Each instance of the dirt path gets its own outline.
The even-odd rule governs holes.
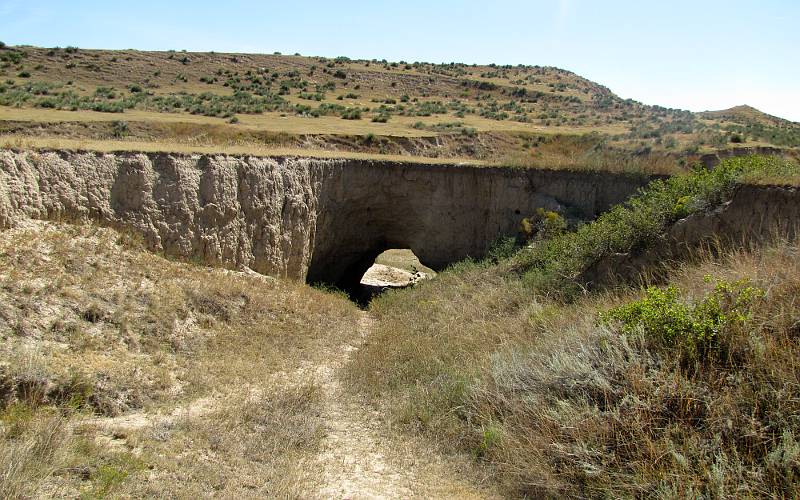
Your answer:
[[[474,468],[464,461],[442,457],[423,444],[389,429],[379,413],[342,387],[339,373],[367,336],[374,323],[366,312],[358,319],[358,331],[338,344],[321,345],[317,352],[311,352],[297,370],[275,373],[275,382],[283,386],[311,383],[321,388],[323,396],[320,417],[326,430],[320,452],[308,458],[302,465],[310,479],[302,496],[329,499],[434,498],[499,498],[470,479],[469,472]],[[201,417],[224,403],[211,397],[204,397],[165,414],[132,413],[117,417],[100,417],[82,421],[102,430],[97,440],[112,448],[124,449],[125,441],[116,437],[119,429],[128,431],[162,425],[171,425],[180,418]]]
[[[449,463],[434,453],[390,431],[382,421],[380,414],[355,398],[342,388],[337,373],[368,334],[373,322],[366,312],[360,317],[358,334],[351,342],[328,354],[324,363],[314,368],[314,377],[325,393],[323,417],[328,431],[316,465],[322,473],[322,485],[316,495],[320,498],[372,499],[379,498],[485,498],[491,495],[479,490],[458,473],[459,464]]]

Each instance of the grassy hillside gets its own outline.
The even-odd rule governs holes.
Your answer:
[[[752,158],[724,162],[715,173],[699,172],[654,185],[626,205],[573,232],[561,234],[556,229],[534,244],[499,260],[457,265],[412,290],[388,293],[370,307],[379,320],[376,331],[348,369],[351,386],[387,409],[397,426],[439,442],[443,448],[462,450],[487,467],[510,496],[548,497],[794,497],[799,488],[800,450],[797,443],[800,390],[797,331],[800,314],[795,299],[800,280],[796,244],[788,242],[719,254],[699,254],[694,262],[676,266],[658,286],[644,289],[624,286],[592,292],[581,290],[573,279],[599,256],[654,244],[659,233],[677,218],[717,205],[740,179],[798,171],[800,166],[775,160]]]
[[[320,353],[354,333],[358,310],[345,298],[301,285],[256,276],[174,262],[146,252],[135,237],[96,227],[38,222],[3,232],[0,241],[0,484],[2,498],[61,497],[170,497],[214,494],[239,497],[300,497],[320,479],[307,473],[326,433],[320,416],[320,390],[310,376],[291,381],[286,374],[329,357]]]
[[[130,141],[158,143],[164,149],[200,147],[246,147],[257,153],[276,147],[476,160],[525,166],[588,162],[597,154],[638,161],[650,155],[667,156],[674,165],[685,155],[738,145],[800,147],[800,124],[772,118],[755,110],[698,114],[623,100],[604,87],[565,70],[552,67],[440,64],[277,55],[89,50],[73,48],[4,47],[0,52],[0,130],[7,142],[22,136],[33,141],[59,139],[117,143]],[[586,147],[562,138],[592,133]],[[559,143],[557,156],[546,146]]]

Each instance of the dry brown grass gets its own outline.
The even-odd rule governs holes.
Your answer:
[[[666,154],[649,154],[637,155],[623,149],[608,147],[600,136],[596,135],[576,136],[564,135],[542,141],[535,147],[528,150],[515,150],[494,160],[495,164],[519,168],[543,168],[561,170],[583,170],[671,175],[685,171],[686,167],[680,163],[678,156]]]
[[[0,147],[8,149],[23,150],[36,149],[59,150],[85,150],[105,152],[123,151],[214,154],[248,155],[261,156],[293,156],[317,158],[346,158],[398,162],[407,162],[431,164],[455,164],[486,165],[485,161],[463,158],[447,158],[419,156],[389,155],[301,148],[286,148],[252,145],[210,146],[192,145],[183,143],[101,140],[84,140],[7,135],[0,138]]]
[[[343,297],[304,286],[231,271],[209,269],[171,261],[143,251],[136,237],[97,227],[33,222],[26,227],[4,231],[0,246],[0,333],[4,340],[0,355],[0,379],[3,425],[0,434],[0,462],[5,465],[1,491],[12,497],[63,495],[183,496],[187,494],[260,497],[300,495],[315,480],[303,472],[301,460],[314,458],[321,435],[315,385],[286,382],[282,374],[314,361],[324,347],[354,333],[358,309]]]
[[[316,118],[311,118],[275,113],[265,113],[257,115],[243,114],[238,116],[239,124],[229,126],[226,119],[181,113],[162,113],[138,110],[129,110],[122,114],[113,114],[91,111],[75,111],[29,108],[13,108],[0,106],[0,120],[25,121],[47,123],[70,122],[105,122],[113,120],[136,121],[154,124],[187,124],[216,126],[227,129],[234,134],[239,130],[252,130],[291,134],[321,134],[364,135],[371,134],[404,137],[416,137],[435,136],[435,133],[415,129],[411,126],[417,121],[409,117],[399,117],[385,124],[373,123],[368,120],[346,120],[333,116],[323,116]]]

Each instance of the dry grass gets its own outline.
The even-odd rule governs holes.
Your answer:
[[[126,438],[142,449],[141,459],[151,470],[147,481],[130,480],[119,485],[115,493],[121,496],[140,497],[166,497],[213,496],[244,498],[303,498],[316,487],[320,479],[309,466],[318,452],[326,431],[319,415],[320,397],[319,388],[311,384],[279,386],[265,386],[254,392],[227,399],[224,404],[202,414],[182,416],[172,421],[129,431]]]
[[[239,116],[239,123],[235,126],[229,126],[226,119],[185,113],[162,113],[137,110],[130,110],[120,115],[91,111],[75,111],[29,108],[13,108],[0,106],[0,120],[28,121],[45,123],[54,122],[104,122],[114,119],[155,123],[181,123],[223,126],[232,130],[240,129],[266,131],[291,134],[319,134],[366,135],[370,133],[378,135],[388,135],[402,137],[414,137],[435,136],[435,133],[415,129],[411,126],[417,121],[407,117],[400,117],[385,124],[373,123],[368,120],[346,120],[333,116],[323,116],[316,118],[309,118],[292,115],[283,115],[279,113],[265,113],[257,115],[243,114]]]
[[[304,473],[301,461],[315,457],[321,433],[317,413],[317,388],[312,384],[286,384],[282,374],[314,361],[324,347],[355,331],[358,311],[346,298],[294,283],[169,261],[143,251],[136,237],[97,227],[31,222],[28,227],[4,231],[0,246],[0,333],[4,340],[0,355],[0,381],[3,425],[0,440],[3,496],[171,496],[220,494],[224,496],[298,496],[315,480]]]
[[[412,290],[391,293],[372,304],[379,321],[377,333],[350,366],[349,379],[356,388],[387,404],[398,425],[469,454],[488,467],[510,495],[566,497],[645,496],[670,497],[794,497],[799,490],[800,448],[797,444],[800,391],[800,347],[796,335],[800,314],[795,298],[800,286],[800,250],[795,244],[780,243],[682,267],[671,273],[670,283],[682,290],[685,301],[696,302],[711,291],[704,275],[729,280],[746,278],[766,292],[744,327],[722,337],[732,357],[685,367],[674,350],[655,347],[646,337],[625,335],[598,323],[598,313],[638,298],[636,289],[591,295],[569,305],[539,295],[486,265],[462,265]]]
[[[491,120],[477,116],[469,116],[462,119],[447,115],[438,115],[427,117],[395,117],[387,123],[375,123],[368,120],[346,120],[333,116],[323,116],[312,118],[268,112],[256,115],[244,114],[238,116],[239,124],[228,128],[260,130],[293,134],[379,135],[401,137],[433,137],[439,133],[413,127],[420,121],[429,126],[457,121],[478,131],[520,133],[537,133],[546,135],[598,133],[617,134],[625,132],[624,127],[611,125],[600,127],[578,126],[566,126],[555,129],[538,125],[515,122]],[[182,123],[227,126],[227,119],[184,113],[162,113],[139,110],[129,110],[119,115],[86,110],[76,111],[35,108],[16,108],[0,106],[0,120],[49,123],[66,122],[105,122],[116,119],[132,122],[169,123]]]
[[[459,163],[479,166],[486,165],[485,161],[463,158],[389,155],[301,148],[286,148],[254,145],[208,146],[161,142],[69,139],[6,135],[1,138],[0,147],[19,150],[34,149],[63,150],[85,150],[105,152],[127,151],[214,154],[248,155],[261,156],[296,156],[318,158],[346,158],[398,162],[407,162],[431,164],[450,164]]]
[[[597,171],[658,174],[663,175],[672,175],[686,170],[675,155],[659,154],[635,155],[626,151],[607,148],[598,148],[585,138],[575,137],[562,137],[557,141],[551,141],[538,148],[527,151],[514,151],[493,161],[498,165],[520,168],[542,168],[560,170],[584,170]]]

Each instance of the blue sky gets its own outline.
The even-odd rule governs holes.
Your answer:
[[[224,1],[64,1],[0,0],[0,39],[8,44],[97,48],[173,49],[257,52],[275,52],[413,61],[551,65],[568,69],[607,86],[620,95],[650,104],[694,110],[719,109],[745,103],[776,115],[800,121],[800,0],[704,0],[684,1],[496,0],[492,1],[410,0],[387,2],[342,0]]]

